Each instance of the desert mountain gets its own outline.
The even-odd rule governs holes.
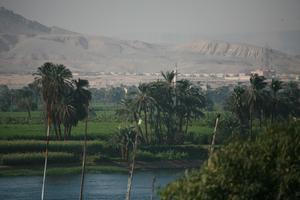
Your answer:
[[[0,9],[0,73],[30,73],[35,71],[37,67],[47,61],[64,64],[73,70],[81,72],[98,72],[102,71],[127,72],[158,72],[162,70],[169,70],[174,68],[174,64],[177,63],[179,70],[184,73],[201,72],[211,73],[214,72],[226,72],[230,73],[247,72],[262,67],[268,61],[273,68],[282,73],[300,73],[300,58],[295,56],[290,56],[278,51],[248,44],[232,43],[222,41],[206,40],[199,40],[184,44],[172,45],[153,44],[140,41],[124,40],[100,36],[90,36],[76,33],[56,27],[49,27],[34,21],[29,20],[2,7]]]

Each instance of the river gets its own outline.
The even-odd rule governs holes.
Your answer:
[[[84,195],[84,199],[95,200],[124,200],[126,191],[128,175],[127,174],[114,173],[110,174],[87,174],[86,177]],[[0,177],[0,200],[36,200],[40,199],[42,179],[40,176],[25,176],[21,177]],[[153,171],[137,171],[133,178],[132,200],[141,200],[150,199],[153,177],[156,176],[155,188],[161,187],[181,176],[183,171],[173,170],[155,170]],[[80,175],[61,175],[59,176],[48,176],[47,179],[45,200],[64,200],[79,199],[80,179]],[[154,199],[159,199],[156,194]]]

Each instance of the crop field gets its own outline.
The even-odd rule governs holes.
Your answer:
[[[43,163],[45,144],[46,125],[44,121],[44,115],[43,111],[32,111],[30,120],[27,112],[16,111],[14,112],[0,112],[0,176],[27,175],[40,175]],[[126,170],[115,165],[114,161],[121,159],[120,150],[115,149],[116,144],[111,143],[111,138],[122,128],[130,126],[130,122],[126,122],[116,115],[116,110],[120,106],[113,104],[94,103],[91,107],[88,124],[87,160],[88,164],[87,170],[97,172],[124,172]],[[84,135],[85,123],[81,121],[77,126],[72,128],[71,136],[65,141],[56,141],[54,130],[50,131],[52,135],[49,146],[49,174],[57,174],[80,173],[80,164],[82,157],[83,139]],[[198,144],[186,144],[183,146],[154,146],[156,145],[141,147],[137,159],[143,161],[189,159],[199,155],[205,157],[206,145],[208,140],[206,136],[212,134],[212,128],[206,126],[203,121],[196,120],[192,122],[188,128],[188,135],[200,143]]]

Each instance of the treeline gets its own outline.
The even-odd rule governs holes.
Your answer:
[[[288,82],[284,83],[280,80],[272,79],[270,83],[266,81],[265,77],[255,74],[250,76],[250,85],[244,85],[236,86],[229,96],[226,103],[225,108],[233,113],[238,120],[239,130],[242,133],[253,132],[253,122],[256,121],[257,126],[262,127],[262,125],[267,125],[289,120],[295,118],[299,118],[300,114],[300,89],[298,83],[294,82]]]
[[[89,91],[91,92],[92,96],[92,102],[93,102],[112,103],[117,104],[121,102],[121,101],[125,96],[126,92],[131,93],[139,91],[137,90],[139,89],[135,86],[128,86],[122,85],[120,86],[104,88],[90,88]]]
[[[0,109],[2,112],[11,111],[27,111],[29,120],[31,117],[31,111],[36,110],[38,106],[39,103],[40,105],[40,98],[39,91],[35,84],[32,83],[20,89],[10,89],[5,85],[0,85]]]

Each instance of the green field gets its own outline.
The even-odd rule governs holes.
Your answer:
[[[45,139],[46,127],[44,121],[44,115],[42,111],[33,111],[31,114],[31,120],[28,120],[28,112],[0,112],[0,176],[35,175],[41,175],[44,157],[43,153],[45,149]],[[88,165],[87,170],[90,172],[127,172],[126,168],[117,166],[115,161],[120,161],[120,151],[114,148],[115,144],[111,144],[110,140],[113,136],[121,128],[129,126],[129,122],[123,122],[114,114],[119,105],[109,104],[97,103],[93,105],[88,124],[88,140],[87,151],[88,155],[87,160]],[[176,146],[145,146],[141,147],[137,157],[138,160],[146,161],[184,159],[205,158],[207,146],[197,144],[207,144],[207,135],[212,134],[212,128],[205,126],[203,120],[195,121],[188,127],[189,136],[201,143]],[[51,132],[52,138],[49,145],[49,175],[54,175],[74,173],[79,173],[81,169],[80,165],[82,152],[85,123],[80,121],[77,126],[72,129],[71,137],[66,141],[55,141],[55,132]]]

